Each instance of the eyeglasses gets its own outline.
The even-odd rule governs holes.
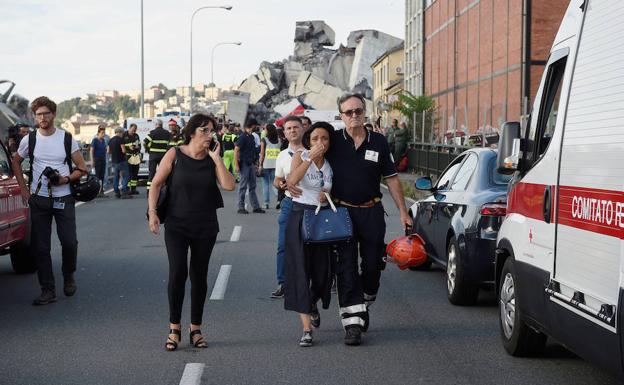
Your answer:
[[[320,178],[320,186],[321,188],[324,187],[324,175],[322,171],[320,170],[318,171]]]
[[[46,112],[36,113],[35,112],[35,116],[38,118],[50,116],[53,113],[49,111]]]
[[[202,127],[199,127],[196,129],[202,133],[208,133],[212,131],[212,129],[210,127],[206,126]]]
[[[341,112],[345,115],[349,117],[360,116],[364,113],[364,110],[361,108],[357,108],[355,109],[348,110]]]

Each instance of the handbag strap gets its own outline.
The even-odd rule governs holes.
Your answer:
[[[333,212],[337,212],[337,209],[334,204],[331,197],[328,192],[323,192],[325,195]],[[321,204],[319,199],[319,202],[315,211],[315,215],[319,215],[318,214],[321,208]]]
[[[173,180],[173,177],[178,158],[178,151],[180,151],[178,147],[175,147],[175,154],[174,159],[172,163],[172,168],[170,173],[167,179],[166,183],[168,187],[169,189]]]

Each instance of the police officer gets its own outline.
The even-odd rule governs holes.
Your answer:
[[[168,149],[172,134],[164,129],[162,120],[158,119],[156,121],[156,128],[149,133],[144,140],[145,147],[149,154],[149,173],[147,185],[148,191],[150,187],[152,179],[156,172],[157,167]]]
[[[170,119],[168,122],[169,129],[171,134],[171,138],[169,143],[169,147],[176,147],[181,145],[184,144],[184,138],[180,131],[181,131],[180,128],[177,123],[174,119]]]
[[[129,127],[124,136],[124,143],[129,171],[129,179],[128,186],[130,189],[130,195],[136,195],[140,193],[137,191],[138,179],[138,175],[141,159],[141,143],[139,135],[136,133],[137,129],[137,125],[133,123]]]
[[[234,148],[238,137],[233,131],[233,124],[225,126],[225,131],[222,135],[221,140],[221,145],[223,152],[223,159],[226,167],[235,177],[238,181],[238,177],[234,171],[234,165],[233,167],[234,159]]]
[[[345,333],[345,345],[359,345],[361,341],[361,333],[368,328],[368,307],[376,299],[383,263],[385,228],[384,209],[381,202],[380,179],[384,177],[392,197],[399,210],[402,224],[407,227],[413,224],[406,207],[400,183],[386,138],[381,134],[367,130],[364,126],[365,102],[363,96],[356,94],[346,94],[338,100],[338,109],[346,129],[334,131],[331,138],[331,146],[326,155],[334,174],[331,195],[336,204],[347,208],[353,223],[354,241],[336,246],[339,256],[336,270],[340,312]],[[289,185],[289,189],[293,194],[293,188]]]

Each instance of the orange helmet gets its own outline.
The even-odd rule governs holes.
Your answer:
[[[400,269],[403,270],[409,267],[415,267],[421,265],[427,261],[427,255],[424,246],[424,242],[418,234],[413,234],[394,239],[387,245],[386,250],[387,255],[385,261],[397,264]]]

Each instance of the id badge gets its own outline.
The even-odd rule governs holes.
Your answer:
[[[378,162],[379,153],[377,151],[367,150],[365,154],[365,160],[373,161],[374,162]]]
[[[62,210],[65,208],[65,202],[64,202],[59,199],[55,199],[53,202],[53,209],[57,209]]]

